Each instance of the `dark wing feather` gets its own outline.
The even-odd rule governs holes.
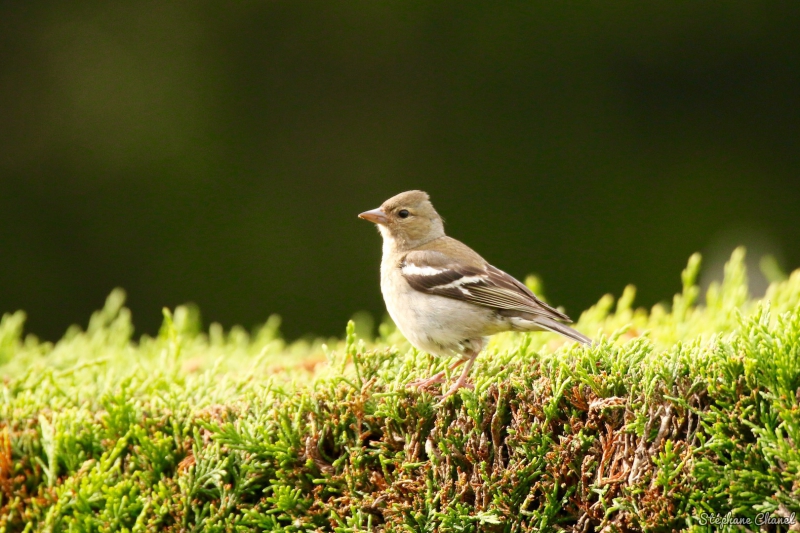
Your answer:
[[[507,313],[524,313],[542,316],[566,322],[571,322],[567,316],[538,299],[525,285],[506,273],[488,264],[480,266],[462,264],[443,254],[432,251],[416,251],[406,255],[400,265],[402,275],[414,289],[430,294],[443,296],[497,309]]]

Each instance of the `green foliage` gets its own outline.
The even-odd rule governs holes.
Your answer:
[[[649,311],[633,308],[635,290],[628,286],[617,302],[609,295],[583,314],[576,327],[598,341],[584,348],[547,333],[497,335],[473,370],[474,389],[464,389],[438,406],[438,390],[422,391],[405,388],[408,381],[440,370],[449,363],[411,349],[389,323],[380,325],[377,340],[357,336],[373,329],[349,322],[344,340],[284,343],[275,317],[250,335],[239,327],[225,333],[218,324],[203,333],[196,309],[165,310],[161,334],[133,342],[131,319],[121,291],[114,291],[84,332],[74,327],[55,345],[22,336],[23,314],[6,315],[0,324],[0,360],[4,377],[0,412],[0,531],[442,531],[642,531],[705,530],[700,519],[705,512],[754,519],[759,512],[782,516],[800,512],[800,286],[800,271],[773,283],[763,301],[748,298],[742,250],[728,263],[724,281],[709,288],[705,305],[697,305],[700,256],[693,256],[683,274],[683,289],[669,308],[659,304]]]

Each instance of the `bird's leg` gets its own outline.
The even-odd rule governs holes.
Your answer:
[[[441,371],[428,378],[416,380],[407,384],[407,387],[416,387],[422,389],[434,384],[441,383],[444,379],[445,371]],[[450,365],[449,371],[452,371],[469,360],[460,358]]]
[[[481,352],[489,339],[485,338],[472,339],[464,342],[464,350],[463,354],[466,358],[467,363],[458,379],[444,395],[440,404],[448,397],[452,395],[463,387],[473,388],[471,384],[467,384],[467,380],[470,371],[477,357]]]
[[[471,351],[471,353],[466,361],[466,364],[459,378],[445,394],[442,398],[443,400],[452,395],[461,388],[467,385],[466,382],[470,371],[480,351]]]

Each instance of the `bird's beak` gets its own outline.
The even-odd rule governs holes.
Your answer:
[[[388,221],[386,214],[379,208],[377,208],[372,210],[364,212],[358,215],[359,218],[363,219],[376,224],[386,224]]]

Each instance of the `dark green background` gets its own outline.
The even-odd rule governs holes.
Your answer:
[[[450,231],[513,275],[541,274],[549,299],[576,315],[603,295],[635,282],[642,305],[668,299],[680,286],[679,273],[691,253],[701,249],[717,262],[739,241],[778,256],[785,270],[800,265],[800,67],[800,5],[796,2],[518,2],[294,1],[250,2],[0,3],[0,311],[26,309],[31,332],[57,339],[70,323],[83,323],[114,286],[126,287],[138,332],[156,332],[162,308],[193,300],[207,321],[252,326],[279,312],[288,336],[341,333],[347,318],[360,309],[383,314],[378,284],[379,236],[355,215],[408,188],[429,190]]]

